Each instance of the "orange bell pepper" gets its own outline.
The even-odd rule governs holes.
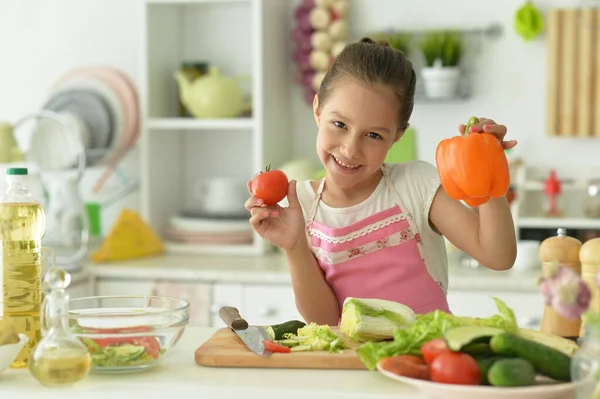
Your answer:
[[[462,200],[470,206],[475,207],[487,203],[490,198],[498,198],[504,196],[508,190],[510,182],[510,176],[508,162],[500,141],[497,137],[489,133],[468,134],[470,127],[479,122],[478,118],[472,116],[466,126],[465,134],[442,140],[438,145],[436,151],[436,162],[442,187],[451,198]]]

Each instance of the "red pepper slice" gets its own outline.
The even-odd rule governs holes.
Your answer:
[[[281,345],[271,340],[263,340],[264,348],[273,352],[285,353],[289,353],[291,352],[291,348]]]

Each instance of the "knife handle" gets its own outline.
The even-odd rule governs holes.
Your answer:
[[[237,308],[228,306],[220,308],[219,314],[220,318],[233,330],[244,330],[248,328],[248,322],[242,318]]]

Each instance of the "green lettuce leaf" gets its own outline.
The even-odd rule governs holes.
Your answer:
[[[395,356],[403,354],[421,355],[420,349],[421,345],[433,339],[441,337],[448,329],[459,326],[474,325],[497,327],[509,332],[515,332],[518,327],[514,313],[504,302],[497,298],[493,297],[498,310],[497,314],[487,318],[477,318],[451,315],[439,310],[417,316],[415,323],[407,329],[398,329],[394,331],[394,341],[389,341],[364,343],[356,350],[361,360],[369,370],[374,370],[378,362],[385,357]]]

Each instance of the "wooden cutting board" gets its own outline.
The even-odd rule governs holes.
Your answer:
[[[273,353],[269,358],[264,358],[251,352],[231,329],[227,328],[220,329],[195,351],[195,361],[198,365],[210,367],[288,368],[307,369],[343,369],[362,370],[366,368],[356,353],[357,343],[346,342],[349,348],[340,353],[334,354],[323,351],[283,353]],[[331,327],[335,333],[339,333],[338,327]]]

